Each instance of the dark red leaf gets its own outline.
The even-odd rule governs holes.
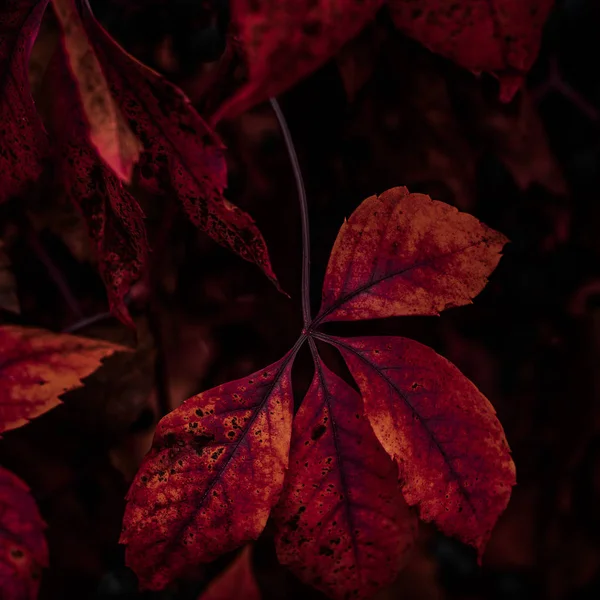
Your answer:
[[[113,94],[134,132],[140,139],[145,150],[140,170],[141,180],[151,191],[177,197],[190,221],[218,243],[231,249],[244,259],[257,264],[272,281],[276,282],[263,237],[250,216],[226,200],[223,195],[226,184],[226,166],[221,143],[179,89],[126,53],[95,20],[85,2],[82,15],[86,30],[111,85]]]
[[[36,600],[38,593],[42,569],[48,565],[48,551],[43,532],[46,526],[42,519],[26,484],[11,472],[0,466],[0,588],[2,600]]]
[[[331,371],[318,358],[313,382],[293,423],[290,466],[280,502],[274,510],[278,531],[276,539],[278,558],[306,582],[322,590],[333,598],[371,598],[378,589],[392,582],[406,559],[415,537],[416,519],[401,496],[397,467],[380,445],[364,415],[363,403],[358,393]]]
[[[492,73],[499,78],[501,86],[500,98],[504,101],[510,101],[523,82],[525,76],[533,64],[538,54],[543,26],[555,0],[389,0],[392,17],[397,27],[433,51],[453,60],[460,65],[478,74],[485,71]]]
[[[253,574],[251,557],[252,555],[250,544],[242,550],[229,567],[212,582],[198,600],[261,600],[261,594]]]
[[[375,14],[384,0],[231,0],[232,18],[242,41],[248,66],[248,82],[214,114],[214,121],[239,114],[254,105],[280,94],[323,64],[342,48],[345,42],[354,37]]]
[[[315,322],[367,319],[409,315],[435,315],[447,308],[466,304],[482,290],[501,257],[500,253],[507,240],[503,235],[489,228],[470,215],[460,212],[455,208],[421,194],[410,194],[406,188],[398,187],[366,199],[341,228],[332,251],[325,278],[321,311]]]
[[[361,390],[369,420],[377,437],[387,452],[398,462],[403,480],[403,493],[407,502],[418,507],[421,518],[434,522],[446,534],[455,536],[476,548],[481,556],[496,521],[507,505],[515,479],[515,469],[504,433],[491,404],[457,368],[426,346],[405,338],[383,337],[329,338],[340,350]]]
[[[74,82],[66,65],[64,50],[60,47],[49,68],[53,84],[60,92],[53,97],[53,118],[58,145],[57,152],[59,160],[58,168],[66,195],[81,211],[87,223],[88,232],[96,247],[100,272],[106,286],[111,312],[125,324],[133,328],[134,325],[124,300],[131,287],[144,273],[148,256],[148,248],[143,213],[140,206],[115,175],[99,158],[89,141],[86,121]]]
[[[60,396],[68,391],[83,386],[82,380],[100,367],[102,360],[119,351],[126,351],[127,348],[105,341],[64,334],[58,334],[43,330],[13,326],[1,326],[0,331],[0,421],[0,433],[20,426],[60,404]]]
[[[28,78],[28,61],[48,0],[3,0],[0,6],[0,203],[13,196],[21,193],[28,182],[37,179],[41,172],[41,159],[47,146],[45,131],[37,113],[30,90]]]
[[[127,544],[127,564],[136,572],[143,588],[161,589],[174,579],[194,571],[200,563],[209,562],[259,536],[264,528],[271,509],[279,498],[287,466],[292,422],[293,399],[290,376],[296,348],[274,364],[245,378],[219,386],[189,399],[159,422],[151,451],[145,458],[128,494],[121,542]]]

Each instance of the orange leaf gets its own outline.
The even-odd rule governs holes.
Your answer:
[[[405,187],[397,187],[365,200],[342,226],[336,240],[327,269],[323,290],[322,306],[314,326],[327,321],[354,320],[410,315],[435,315],[444,309],[469,303],[486,285],[488,276],[497,265],[501,257],[500,253],[507,239],[468,214],[459,212],[456,208],[421,194],[410,194]]]
[[[261,600],[261,594],[252,571],[251,546],[247,545],[239,554],[226,570],[222,573],[214,580],[210,584],[204,593],[200,596],[198,600]]]
[[[515,479],[515,469],[504,433],[491,404],[457,368],[426,346],[405,338],[391,337],[332,338],[324,336],[340,350],[362,393],[368,418],[377,437],[388,454],[397,461],[404,481],[403,493],[407,502],[418,507],[421,518],[434,522],[444,532],[474,546],[481,555],[496,521],[507,505]]]
[[[150,589],[161,589],[175,578],[194,571],[198,564],[212,561],[220,555],[258,537],[264,528],[271,509],[280,495],[287,466],[292,420],[293,400],[290,376],[296,348],[274,364],[245,378],[219,386],[186,400],[180,407],[162,419],[158,426],[152,448],[146,457],[129,491],[121,542],[127,544],[127,563],[137,574],[143,587]]]
[[[276,539],[278,558],[302,579],[334,598],[370,598],[382,587],[392,582],[405,562],[415,537],[416,520],[401,496],[397,467],[381,447],[364,415],[363,403],[358,393],[331,371],[317,358],[314,379],[293,424],[290,467],[280,502],[274,510],[278,531]]]
[[[478,74],[484,71],[493,73],[499,78],[501,85],[501,100],[510,101],[521,85],[526,74],[532,66],[539,50],[544,23],[555,1],[553,0],[389,0],[391,15],[397,27],[433,51],[453,60],[460,65]]]
[[[42,568],[48,566],[48,551],[43,531],[46,526],[42,519],[26,484],[10,471],[0,467],[0,586],[2,600],[36,600],[38,592]]]
[[[76,5],[75,0],[53,0],[53,5],[63,32],[62,40],[70,68],[77,85],[79,95],[88,126],[90,139],[100,156],[118,177],[126,182],[130,183],[134,166],[139,159],[142,146],[130,129],[113,97],[99,61],[88,38]]]
[[[100,366],[103,359],[119,351],[125,351],[129,349],[106,341],[54,333],[44,330],[14,326],[1,326],[0,331],[0,379],[4,383],[0,388],[0,433],[20,426],[60,404],[60,396],[68,391],[84,386],[82,379],[93,373]]]
[[[244,47],[249,72],[248,83],[235,95],[220,108],[213,118],[213,122],[239,114],[256,104],[278,95],[323,64],[342,48],[345,42],[355,36],[376,13],[384,0],[316,0],[233,0],[231,5],[232,17]]]

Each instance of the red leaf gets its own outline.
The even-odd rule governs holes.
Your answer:
[[[405,561],[415,536],[416,520],[401,496],[397,467],[381,447],[365,417],[363,403],[358,393],[331,371],[318,358],[314,379],[293,424],[290,467],[281,499],[274,512],[278,528],[276,540],[278,557],[302,579],[334,598],[370,598],[380,588],[392,582]]]
[[[59,48],[49,68],[53,84],[61,92],[53,97],[53,117],[58,141],[59,169],[65,193],[80,210],[86,221],[89,235],[96,245],[100,273],[106,285],[111,312],[130,328],[135,327],[125,303],[124,299],[130,288],[144,273],[148,257],[148,246],[142,209],[113,173],[100,160],[88,140],[86,120],[79,102],[76,87],[67,67],[64,50]]]
[[[375,14],[384,0],[231,0],[232,17],[244,47],[249,74],[247,84],[220,108],[213,118],[213,122],[239,114],[256,104],[278,95],[323,64],[342,48],[345,42],[354,37]]]
[[[0,588],[2,592],[2,600],[33,600],[37,598],[42,568],[48,566],[48,551],[43,532],[46,525],[41,518],[39,512],[26,484],[8,470],[0,467]]]
[[[521,85],[526,74],[532,66],[539,50],[543,26],[555,0],[389,0],[392,17],[397,27],[433,51],[453,60],[461,66],[478,74],[484,71],[492,73],[499,78],[501,86],[500,99],[509,102]]]
[[[189,399],[159,422],[151,451],[146,457],[129,491],[121,542],[127,544],[127,563],[137,574],[143,587],[150,589],[161,589],[174,579],[193,571],[198,564],[208,562],[250,540],[257,538],[263,530],[272,507],[279,498],[288,462],[293,403],[290,375],[296,348],[274,364],[245,378],[219,386]]]
[[[219,575],[208,587],[198,600],[261,600],[262,597],[252,571],[251,550],[251,546],[247,545],[240,553],[224,572]]]
[[[83,386],[82,380],[100,367],[102,360],[116,352],[129,350],[106,341],[54,333],[43,330],[13,326],[1,326],[0,331],[0,380],[3,384],[0,388],[0,433],[20,426],[60,404],[59,396],[71,390]]]
[[[28,61],[48,0],[3,0],[0,11],[0,203],[15,195],[22,193],[27,183],[37,179],[42,170],[40,161],[47,146],[47,139],[30,91],[28,76]]]
[[[112,97],[103,71],[84,30],[75,0],[53,0],[53,7],[62,28],[62,40],[70,68],[77,85],[77,91],[89,130],[90,140],[100,156],[120,179],[130,183],[134,165],[138,160],[142,147],[131,131]]]
[[[223,193],[226,183],[226,169],[222,144],[194,109],[183,92],[162,77],[127,54],[94,19],[88,6],[85,2],[82,14],[86,30],[111,85],[113,94],[135,133],[142,142],[146,153],[143,158],[140,173],[143,182],[152,192],[171,195],[175,193],[191,222],[205,232],[218,243],[231,249],[244,259],[257,264],[272,281],[276,283],[263,237],[250,216],[224,198]]]
[[[378,439],[387,452],[398,462],[404,483],[403,494],[409,505],[417,505],[421,519],[434,522],[446,534],[455,536],[476,548],[481,556],[494,524],[507,505],[515,479],[515,470],[503,430],[490,403],[458,369],[428,347],[408,339],[396,337],[364,337],[355,339],[328,338],[341,352],[362,393],[368,418]]]
[[[499,262],[501,249],[507,241],[503,235],[489,228],[470,215],[460,212],[455,208],[421,194],[409,194],[407,188],[399,187],[366,199],[341,228],[332,251],[324,282],[322,306],[314,324],[329,321],[369,319],[408,315],[435,315],[447,308],[466,304],[484,288],[487,278]]]

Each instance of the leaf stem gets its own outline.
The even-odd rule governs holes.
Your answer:
[[[308,329],[312,322],[310,303],[310,239],[309,218],[306,194],[303,178],[294,144],[284,115],[276,98],[272,97],[270,102],[279,124],[286,146],[295,177],[300,206],[302,225],[302,294],[301,298],[302,302],[303,322],[305,331]]]

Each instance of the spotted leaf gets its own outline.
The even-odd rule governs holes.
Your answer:
[[[278,529],[276,540],[278,558],[306,582],[320,589],[333,598],[370,598],[382,587],[392,582],[405,562],[415,536],[415,518],[402,497],[398,476],[398,468],[379,444],[364,414],[363,402],[359,394],[317,359],[313,382],[294,420],[292,437],[290,467],[281,499],[274,512]]]
[[[52,85],[60,85],[61,93],[52,98],[52,115],[57,143],[56,152],[58,170],[66,196],[81,212],[86,222],[89,235],[96,248],[100,273],[105,283],[111,312],[127,326],[135,328],[124,299],[131,287],[143,274],[147,265],[149,251],[142,209],[136,200],[123,186],[121,182],[99,157],[89,142],[86,119],[79,101],[75,82],[66,65],[64,50],[59,48],[48,69]]]
[[[233,0],[231,5],[232,17],[242,42],[248,67],[248,81],[238,92],[217,111],[213,121],[239,114],[256,104],[278,95],[323,64],[342,48],[343,44],[356,35],[375,15],[384,0]]]
[[[25,190],[28,183],[37,179],[41,172],[41,160],[47,148],[47,140],[45,131],[37,113],[30,89],[28,77],[28,61],[48,0],[4,0],[0,5],[0,203],[13,196],[20,194]]]
[[[224,194],[227,178],[225,161],[221,142],[196,111],[182,91],[125,52],[97,22],[90,11],[88,3],[83,3],[82,14],[85,29],[110,83],[112,93],[137,137],[141,140],[145,151],[140,163],[140,183],[152,192],[176,198],[191,222],[218,243],[231,249],[244,259],[257,264],[272,281],[276,282],[265,242],[255,223],[249,215],[226,200]]]
[[[409,315],[435,315],[447,308],[466,304],[483,289],[487,282],[487,277],[498,264],[506,238],[469,215],[447,204],[433,200],[423,194],[410,194],[406,188],[398,187],[366,199],[341,227],[329,260],[324,284],[321,311],[315,322],[367,319]]]
[[[389,455],[397,461],[404,484],[402,490],[407,503],[417,506],[422,519],[434,522],[444,532],[474,546],[481,555],[496,521],[507,505],[515,479],[515,469],[504,433],[491,404],[457,368],[426,346],[405,338],[383,337],[328,338],[341,352],[362,393],[368,418],[378,439]]]
[[[63,334],[56,334],[49,331],[15,326],[0,326],[0,333],[0,422],[0,433],[22,426],[32,419],[59,405],[61,395],[83,385],[82,379],[91,374],[100,367],[102,359],[106,358],[118,351],[127,351],[124,347],[104,341]]]
[[[0,467],[0,591],[3,600],[36,600],[38,593],[42,569],[48,565],[48,550],[43,531],[46,526],[30,493],[26,484],[10,471]]]
[[[417,40],[431,50],[453,60],[459,65],[476,73],[489,72],[497,76],[501,85],[500,100],[510,101],[523,82],[524,78],[536,59],[540,46],[542,29],[555,0],[388,0],[393,21],[400,30]]]
[[[200,563],[209,562],[259,536],[264,528],[271,509],[280,495],[288,462],[293,403],[290,375],[295,349],[275,363],[245,378],[219,386],[189,399],[159,422],[151,450],[145,459],[128,493],[121,542],[127,544],[127,564],[136,572],[142,586],[149,589],[163,589],[170,581],[194,571]]]

